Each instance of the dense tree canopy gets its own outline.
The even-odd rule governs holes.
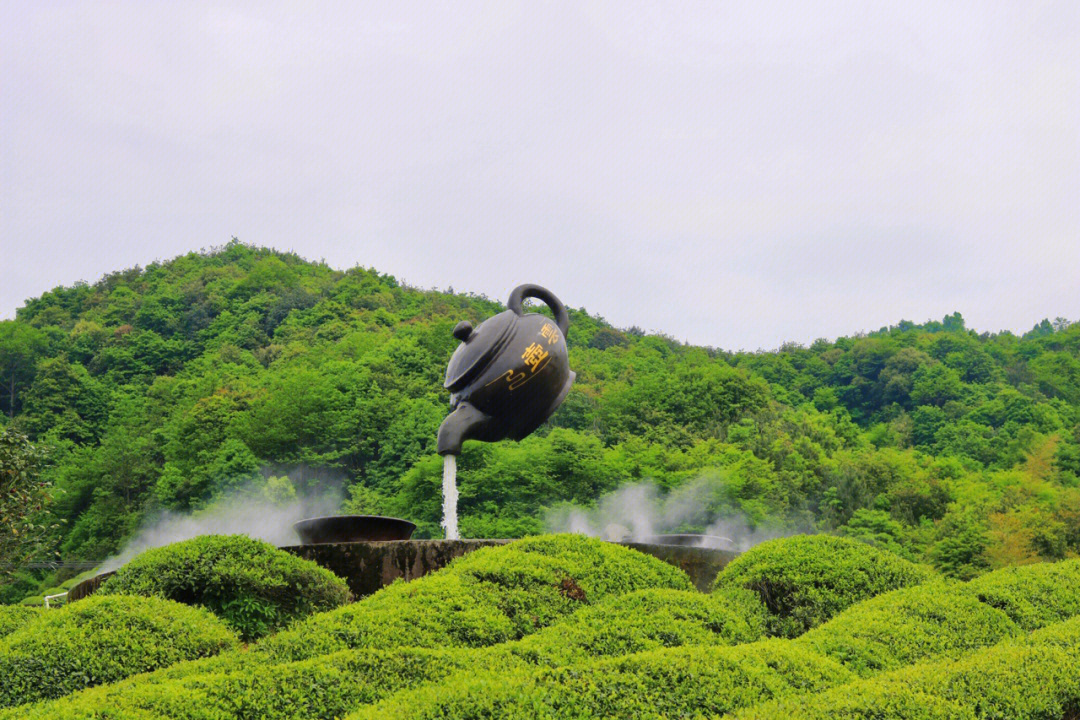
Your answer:
[[[550,423],[522,443],[468,444],[459,462],[462,530],[472,536],[516,536],[543,530],[544,510],[566,501],[587,505],[622,483],[650,480],[667,493],[694,481],[703,487],[701,512],[682,529],[703,529],[710,518],[737,515],[753,526],[832,531],[878,544],[965,578],[998,566],[1072,556],[1080,547],[1080,324],[1045,321],[1025,336],[971,332],[957,313],[922,325],[906,322],[861,336],[782,347],[774,352],[733,353],[682,344],[660,335],[617,329],[582,310],[572,310],[568,346],[578,382]],[[488,298],[411,288],[382,273],[358,267],[343,272],[287,254],[233,242],[222,248],[112,274],[95,283],[57,288],[25,303],[13,321],[0,322],[0,409],[6,422],[52,453],[44,478],[53,485],[55,513],[65,522],[52,531],[64,559],[99,560],[118,550],[146,517],[161,510],[195,511],[240,488],[257,487],[274,477],[275,493],[316,490],[330,479],[343,484],[350,510],[398,514],[418,521],[420,536],[438,535],[440,462],[434,451],[435,432],[448,407],[441,376],[456,343],[450,331],[460,319],[478,323],[503,307]]]

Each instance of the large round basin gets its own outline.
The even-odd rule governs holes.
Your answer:
[[[293,526],[300,538],[302,544],[314,544],[375,541],[409,540],[417,525],[409,521],[398,518],[367,515],[340,515],[311,518],[296,522]]]
[[[639,542],[661,545],[671,545],[714,549],[735,550],[737,546],[731,539],[721,536],[687,533],[661,534],[642,538]]]

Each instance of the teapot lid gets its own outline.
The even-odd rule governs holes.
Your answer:
[[[458,323],[453,335],[462,341],[453,354],[448,365],[444,387],[452,392],[458,392],[476,377],[503,348],[509,340],[517,316],[510,309],[489,318],[474,329],[469,322]]]

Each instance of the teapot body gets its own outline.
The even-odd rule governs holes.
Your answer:
[[[575,377],[569,366],[565,333],[568,326],[568,317],[562,304],[549,292],[537,286],[527,285],[515,289],[508,304],[509,309],[487,320],[474,330],[466,323],[460,323],[454,335],[463,341],[449,363],[445,386],[451,390],[452,411],[439,430],[438,449],[439,454],[458,454],[464,439],[495,441],[506,438],[520,440],[530,434],[554,412],[569,392]],[[540,297],[554,310],[555,320],[537,313],[523,313],[521,302],[525,296]]]

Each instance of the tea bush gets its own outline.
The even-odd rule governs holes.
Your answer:
[[[982,720],[1059,720],[1076,717],[1080,707],[1080,619],[1075,618],[1018,638],[1012,638],[968,654],[958,659],[944,658],[923,662],[875,677],[838,686],[815,695],[799,695],[765,703],[735,715],[741,720],[762,720],[781,717],[797,720],[839,717],[922,718],[978,718]],[[919,705],[944,714],[926,714]],[[856,711],[847,716],[840,711],[847,707]]]
[[[18,720],[42,720],[60,717],[100,717],[126,716],[183,720],[237,720],[255,718],[262,720],[304,720],[340,718],[361,705],[375,702],[399,690],[442,678],[462,670],[500,672],[515,667],[505,656],[496,658],[460,650],[398,648],[391,651],[370,649],[350,650],[308,660],[254,668],[237,667],[229,671],[213,672],[158,682],[146,682],[146,678],[101,688],[22,710]],[[15,720],[15,716],[0,715],[1,720]]]
[[[910,688],[898,683],[868,680],[830,689],[817,694],[795,696],[759,705],[736,713],[731,718],[741,720],[775,720],[781,717],[790,720],[975,720],[978,716],[967,706]]]
[[[204,536],[145,551],[121,569],[104,584],[99,593],[155,596],[206,607],[238,631],[245,641],[261,637],[310,614],[336,608],[351,599],[348,587],[342,579],[313,562],[296,557],[267,543],[238,535],[228,536]]]
[[[0,706],[8,706],[61,696],[89,686],[111,682],[188,659],[213,655],[237,645],[236,635],[208,611],[157,598],[95,596],[54,611],[47,611],[0,641]]]
[[[988,720],[1023,718],[1027,720],[1060,720],[1065,717],[1076,717],[1080,710],[1080,617],[1051,625],[1026,637],[1005,642],[955,661],[921,664],[890,674],[890,679],[968,706],[981,718]]]
[[[1071,649],[1080,649],[1080,616],[1075,616],[1065,621],[1051,624],[1028,634],[1023,635],[1012,641],[1015,646],[1053,646]]]
[[[45,608],[37,607],[32,607],[17,605],[0,605],[0,638],[1,638],[19,629],[42,613]]]
[[[352,605],[311,618],[260,643],[257,650],[281,660],[298,660],[353,647],[482,647],[520,638],[544,628],[574,611],[606,598],[645,588],[693,589],[688,577],[678,569],[652,557],[626,548],[577,535],[559,535],[526,539],[499,547],[482,548],[456,560],[444,569],[409,583],[396,583]]]
[[[26,717],[58,717],[86,705],[118,711],[147,710],[163,716],[179,718],[200,717],[195,709],[177,703],[177,697],[190,697],[197,690],[201,701],[216,709],[216,718],[334,718],[395,692],[438,681],[462,670],[502,674],[513,668],[525,668],[529,663],[570,664],[600,656],[626,654],[636,650],[686,644],[728,644],[756,639],[763,632],[764,612],[755,594],[741,589],[709,596],[695,591],[671,590],[645,590],[608,598],[594,606],[586,607],[541,631],[520,641],[482,649],[435,649],[402,647],[389,650],[367,648],[343,651],[302,661],[273,664],[264,653],[240,652],[176,666],[143,678],[140,685],[119,686],[90,698],[74,697]]]
[[[506,645],[505,650],[532,663],[557,666],[581,662],[583,658],[611,657],[649,650],[687,645],[729,645],[755,641],[764,635],[765,612],[756,595],[746,590],[735,588],[709,595],[694,591],[659,589],[643,590],[609,598],[598,604],[578,611],[565,619],[517,642]]]
[[[965,590],[981,601],[1001,610],[1025,630],[1032,630],[1080,614],[1080,558],[1052,563],[1046,563],[1004,568],[973,579],[964,585]]]
[[[743,587],[756,591],[770,612],[769,633],[781,637],[795,637],[825,621],[854,604],[884,592],[921,583],[931,577],[931,572],[892,553],[854,540],[826,535],[806,535],[766,541],[735,559],[722,570],[714,582],[714,588]]]
[[[1016,625],[1001,611],[980,602],[955,584],[935,582],[890,592],[855,605],[794,641],[835,659],[862,675],[901,667],[930,656],[941,655],[957,656],[973,649],[989,646],[1018,632]]]
[[[708,594],[695,593],[683,573],[638,552],[584,538],[559,536],[533,539],[475,552],[420,580],[393,585],[351,606],[312,616],[247,648],[169,665],[156,671],[75,692],[50,701],[0,710],[0,720],[62,718],[109,720],[330,720],[334,718],[485,718],[688,717],[892,719],[942,720],[1080,718],[1080,617],[1050,623],[1075,611],[1070,594],[1080,587],[1074,561],[991,573],[969,584],[935,580],[882,593],[851,606],[795,639],[756,640],[772,619],[756,592],[735,583]],[[99,600],[165,602],[118,596],[96,597],[34,618],[0,645],[46,620]],[[840,581],[817,569],[835,595]],[[144,644],[145,631],[130,632]]]
[[[396,694],[379,703],[359,709],[349,719],[450,717],[462,720],[497,718],[508,720],[543,718],[625,717],[688,717],[716,715],[789,693],[816,690],[847,681],[854,676],[836,662],[782,640],[769,640],[740,646],[684,647],[660,650],[563,667],[534,670],[517,668],[507,672],[463,672],[436,683]]]

